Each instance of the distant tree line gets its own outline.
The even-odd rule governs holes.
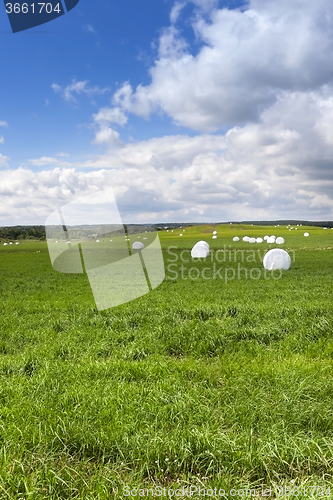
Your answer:
[[[20,226],[4,227],[0,227],[0,239],[11,240],[23,240],[27,239],[34,240],[46,240],[45,226],[35,225],[37,226]]]
[[[278,225],[276,224],[283,225],[294,225],[301,224],[305,226],[331,227],[333,227],[333,221],[314,221],[292,220],[275,220],[273,221],[245,221],[238,223],[240,222],[234,223],[237,224],[244,224],[265,225]]]

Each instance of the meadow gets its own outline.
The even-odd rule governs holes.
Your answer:
[[[300,227],[291,231],[284,227],[234,225],[198,226],[158,232],[164,253],[166,276],[162,284],[145,296],[112,309],[97,311],[87,276],[83,274],[62,274],[52,269],[46,241],[21,241],[19,245],[0,246],[0,499],[60,499],[101,500],[139,497],[139,489],[195,487],[225,489],[225,496],[207,494],[212,498],[231,498],[230,489],[255,489],[257,497],[263,496],[262,488],[272,488],[265,498],[325,498],[333,494],[333,230],[316,227]],[[250,250],[265,252],[271,246],[231,241],[235,237],[267,235],[283,236],[286,242],[282,247],[292,253],[292,267],[281,275],[264,275],[259,253],[250,258]],[[191,262],[188,251],[199,240],[208,240],[215,260]],[[217,230],[219,238],[212,240],[212,230]],[[194,489],[191,498],[202,498]],[[138,492],[126,496],[123,492],[133,490]],[[221,271],[214,276],[213,264]],[[187,498],[186,490],[177,498]]]

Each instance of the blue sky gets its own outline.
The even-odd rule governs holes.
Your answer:
[[[19,33],[11,33],[4,5],[0,5],[0,71],[0,225],[44,223],[47,216],[58,206],[107,185],[113,187],[120,207],[131,221],[219,221],[228,220],[297,218],[317,220],[332,219],[333,206],[332,59],[333,10],[329,0],[286,1],[256,0],[241,3],[212,0],[129,0],[120,2],[80,0],[78,6],[62,17],[44,25]]]
[[[30,156],[35,157],[52,155],[65,150],[79,160],[87,154],[93,154],[97,149],[90,144],[93,136],[89,126],[92,114],[97,112],[99,108],[108,104],[113,93],[123,81],[130,80],[134,85],[149,82],[145,59],[151,63],[155,55],[151,45],[162,27],[168,24],[171,2],[157,2],[153,0],[144,0],[144,4],[135,0],[124,2],[112,2],[107,0],[96,2],[81,0],[78,6],[67,14],[45,25],[13,35],[5,32],[10,30],[9,22],[1,5],[0,28],[3,46],[7,49],[0,52],[2,75],[0,82],[1,95],[5,97],[1,104],[1,117],[11,125],[6,133],[6,146],[2,151],[12,159],[12,166],[17,167]],[[53,83],[66,87],[74,81],[87,81],[87,89],[96,88],[96,92],[76,96],[76,102],[66,102],[51,89]],[[150,138],[153,129],[161,134],[169,133],[168,123],[157,119],[153,124],[148,122],[133,123],[132,135],[137,139]],[[131,132],[120,130],[125,141]]]

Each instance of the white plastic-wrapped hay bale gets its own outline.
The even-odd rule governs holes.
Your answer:
[[[248,242],[252,244],[255,243],[256,243],[256,238],[252,237],[253,238],[249,238]]]
[[[238,236],[235,236],[233,239],[234,242],[238,242],[240,240]]]
[[[277,237],[275,242],[278,244],[284,244],[285,242],[284,238],[282,237]]]
[[[275,239],[276,240],[275,236],[270,236],[267,240],[266,239],[267,243],[271,244],[275,243]]]
[[[193,247],[191,251],[191,257],[194,258],[204,258],[208,256],[210,250],[209,245],[207,242],[203,241],[198,241]]]
[[[196,244],[195,244],[193,248],[197,246],[204,246],[209,249],[210,247],[209,248],[209,243],[203,240],[198,241]]]
[[[217,233],[216,229],[214,232],[213,230],[213,235],[216,235]]]
[[[132,244],[132,249],[135,250],[142,250],[144,248],[144,244],[141,242],[140,242],[137,241]]]
[[[263,238],[259,237],[257,238],[256,239],[256,243],[262,243],[263,242]]]
[[[275,248],[268,251],[265,255],[263,261],[264,268],[271,271],[274,270],[288,270],[291,265],[291,259],[288,253],[284,250]]]
[[[308,231],[307,233],[306,231],[304,234],[305,237],[308,237],[309,235]]]
[[[250,238],[248,236],[244,236],[243,239],[244,242],[248,242]]]
[[[265,235],[263,239],[266,240],[268,240],[269,236],[267,235]]]

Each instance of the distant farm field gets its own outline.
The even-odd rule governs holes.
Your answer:
[[[213,498],[232,498],[228,491],[252,488],[259,497],[263,487],[272,489],[267,498],[316,498],[333,494],[333,230],[314,227],[295,228],[236,225],[213,225],[161,231],[159,235],[163,250],[166,273],[164,282],[149,294],[112,309],[97,311],[86,274],[58,274],[51,265],[46,242],[21,241],[19,245],[0,245],[0,287],[1,291],[0,354],[0,499],[68,499],[101,500],[139,497],[139,491],[158,487],[175,490],[192,486],[192,498],[201,498],[193,487],[225,489],[224,497],[214,491]],[[261,260],[266,250],[278,245],[233,242],[233,236],[262,237],[267,234],[285,237],[285,244],[280,247],[290,252],[292,268],[280,274],[264,274]],[[206,261],[192,261],[189,251],[198,240],[208,241],[212,251]],[[181,491],[177,498],[187,498],[186,489]],[[212,239],[213,230],[217,231],[217,239]]]

